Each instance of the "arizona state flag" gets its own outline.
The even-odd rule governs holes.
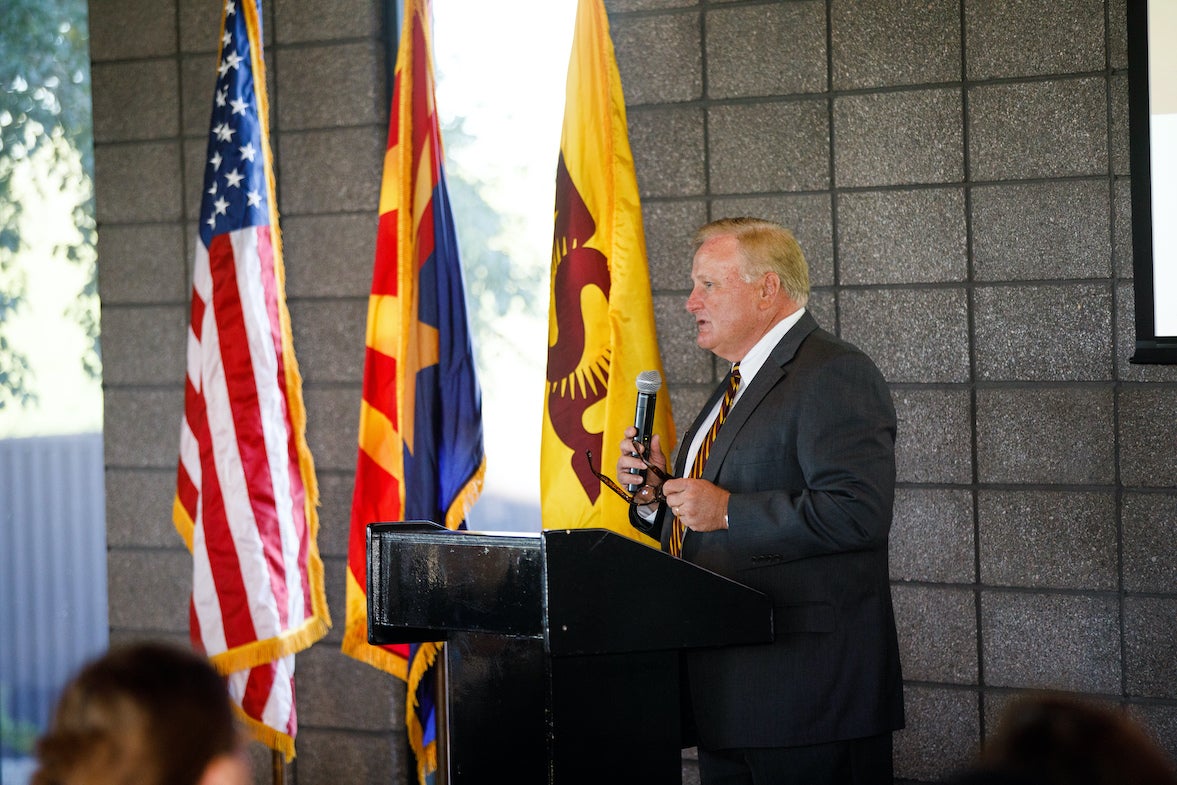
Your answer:
[[[567,80],[565,109],[556,184],[546,391],[541,449],[541,504],[544,528],[605,528],[652,543],[629,524],[626,502],[602,487],[590,468],[585,451],[591,451],[598,470],[607,475],[614,473],[624,429],[633,424],[638,373],[649,370],[662,371],[653,313],[640,204],[627,130],[624,98],[602,0],[579,0]],[[657,400],[655,428],[668,455],[675,440],[669,397],[662,393]]]
[[[343,652],[408,681],[406,723],[422,784],[431,780],[437,768],[432,667],[441,647],[434,642],[376,647],[367,643],[366,525],[383,521],[430,520],[454,529],[464,528],[466,515],[480,493],[485,470],[480,393],[469,335],[457,241],[444,178],[443,147],[435,105],[429,0],[407,0],[398,51],[380,202],[374,269],[367,324],[365,364],[347,571],[347,615]]]

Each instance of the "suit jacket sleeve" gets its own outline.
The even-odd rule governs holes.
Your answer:
[[[631,505],[629,509],[629,519],[632,526],[640,532],[656,540],[660,540],[663,524],[663,520],[666,514],[666,505],[659,503],[657,513],[653,519],[647,520],[642,517],[635,506]]]

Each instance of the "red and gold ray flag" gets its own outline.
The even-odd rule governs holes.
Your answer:
[[[347,654],[408,680],[406,721],[421,783],[429,781],[438,769],[432,669],[441,644],[373,646],[367,643],[366,525],[380,521],[430,520],[454,529],[464,528],[466,515],[480,493],[485,472],[480,394],[469,333],[457,241],[445,182],[443,147],[435,104],[430,5],[426,0],[407,0],[398,51],[380,202],[374,273],[368,313],[365,365],[347,572],[347,621],[343,649]]]
[[[228,678],[230,691],[255,737],[292,758],[297,725],[294,696],[294,654],[324,636],[330,623],[317,544],[317,490],[312,457],[305,440],[305,413],[285,297],[284,273],[268,131],[260,0],[227,0],[223,8],[221,44],[194,267],[185,397],[174,521],[195,559],[189,624],[193,641]]]
[[[567,76],[566,100],[556,185],[546,392],[541,449],[541,503],[544,528],[606,528],[657,545],[630,527],[626,502],[603,488],[590,469],[585,454],[590,449],[602,473],[612,473],[618,458],[618,445],[626,427],[633,424],[638,373],[662,369],[655,328],[640,203],[628,137],[624,98],[602,0],[580,0]],[[675,441],[669,395],[658,396],[654,428],[668,454]]]

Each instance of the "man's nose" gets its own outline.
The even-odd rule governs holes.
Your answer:
[[[700,309],[702,305],[697,288],[693,288],[685,303],[685,309],[689,312],[693,313]]]

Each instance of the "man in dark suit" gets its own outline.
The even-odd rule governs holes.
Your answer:
[[[886,382],[872,361],[858,349],[821,329],[805,308],[809,291],[807,264],[791,232],[759,219],[725,219],[706,225],[696,233],[691,292],[685,307],[696,319],[698,345],[736,366],[738,384],[726,379],[683,437],[672,478],[660,485],[666,502],[630,509],[634,526],[660,539],[664,550],[765,593],[774,600],[774,643],[689,651],[684,662],[703,783],[870,783],[892,782],[892,732],[904,725],[901,671],[889,584],[888,543],[895,483],[895,414]],[[630,455],[635,430],[627,429],[617,470],[619,479],[631,483],[644,461]],[[668,462],[655,435],[647,459],[664,470]],[[646,481],[660,483],[651,471]]]

